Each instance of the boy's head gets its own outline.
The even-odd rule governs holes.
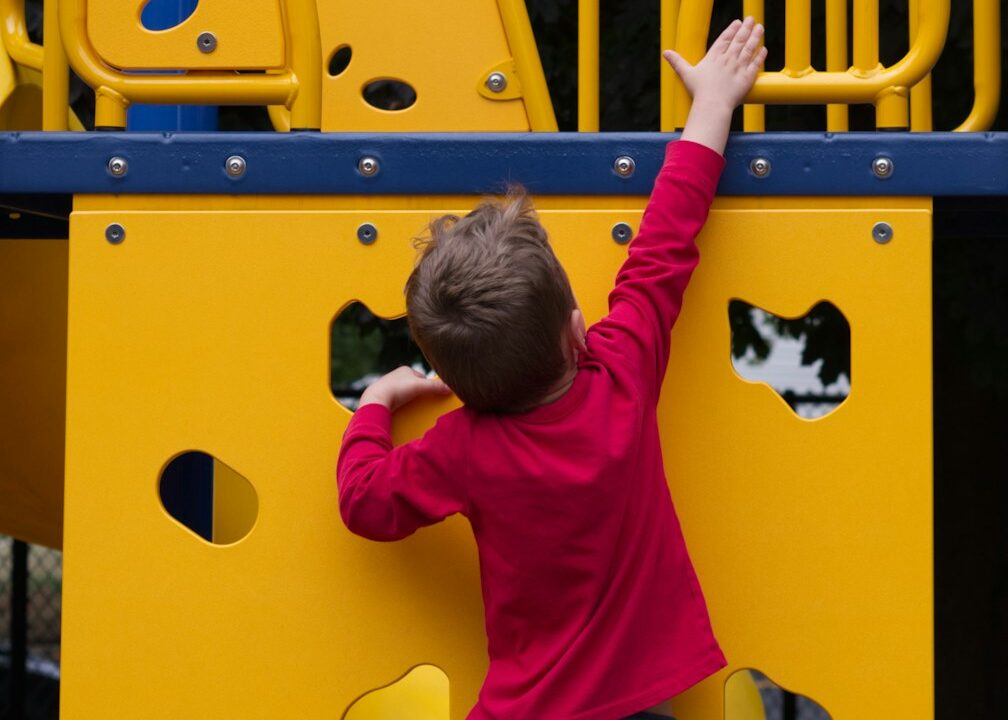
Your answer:
[[[536,405],[561,379],[572,363],[567,340],[572,316],[577,307],[566,274],[555,256],[526,194],[513,191],[501,201],[485,201],[463,218],[449,215],[434,221],[429,227],[429,239],[418,240],[419,259],[405,287],[410,332],[438,374],[468,407],[483,412],[519,413]]]

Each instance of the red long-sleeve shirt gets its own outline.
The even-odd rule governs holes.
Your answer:
[[[390,412],[379,404],[357,410],[344,436],[337,472],[342,516],[350,531],[375,540],[396,540],[456,512],[469,518],[479,549],[490,669],[469,720],[613,720],[662,702],[724,666],[725,660],[712,632],[705,603],[687,551],[665,479],[655,407],[668,358],[671,328],[680,311],[683,292],[699,258],[694,239],[705,222],[723,164],[722,156],[703,146],[683,141],[671,143],[639,229],[609,299],[610,314],[591,328],[573,385],[560,399],[520,415],[481,415],[463,407],[445,415],[422,438],[393,449],[390,437]]]

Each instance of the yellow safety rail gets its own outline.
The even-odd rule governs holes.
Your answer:
[[[8,54],[15,63],[39,71],[43,70],[43,50],[41,46],[31,42],[28,35],[24,15],[24,0],[0,0],[0,12],[2,19],[0,26],[3,42]]]
[[[584,132],[595,132],[599,130],[599,50],[600,46],[599,25],[599,0],[580,0],[578,10],[578,130]]]
[[[892,67],[884,68],[878,62],[878,15],[877,0],[854,0],[854,66],[846,71],[814,71],[804,63],[809,26],[799,27],[789,19],[787,29],[788,63],[782,71],[761,74],[747,100],[756,103],[873,103],[877,106],[880,127],[906,127],[908,123],[907,99],[908,89],[920,81],[931,69],[939,57],[946,38],[951,0],[920,0],[921,15],[917,34],[906,55]],[[690,62],[697,62],[705,52],[713,0],[682,0],[679,12],[677,32],[678,51]],[[691,101],[681,82],[673,81],[673,125],[662,130],[683,126]],[[808,0],[788,1],[788,9],[804,17]]]
[[[0,0],[0,34],[6,52],[16,64],[42,74],[42,130],[66,130],[72,121],[75,127],[80,127],[76,117],[72,117],[68,102],[69,82],[68,63],[60,40],[57,24],[57,0],[49,0],[44,5],[44,36],[55,40],[43,46],[33,43],[28,36],[24,14],[24,0]]]
[[[127,106],[134,102],[157,104],[240,104],[283,105],[291,109],[293,127],[299,129],[316,129],[320,128],[322,65],[318,17],[314,0],[285,0],[284,7],[286,31],[290,41],[287,48],[288,69],[281,73],[243,74],[216,72],[176,75],[125,74],[105,64],[96,53],[87,36],[87,0],[64,0],[59,5],[59,26],[70,65],[96,91],[96,127],[125,128]]]
[[[558,127],[545,79],[541,70],[541,64],[534,36],[524,0],[498,0],[498,7],[508,44],[514,60],[517,73],[522,85],[522,92],[531,131],[556,131]],[[598,48],[597,35],[594,47]]]

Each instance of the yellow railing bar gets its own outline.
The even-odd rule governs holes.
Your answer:
[[[760,132],[765,131],[765,106],[761,105],[745,104],[743,108],[743,129],[747,132]],[[765,22],[765,7],[764,0],[743,0],[743,15],[753,17],[756,22],[761,24]]]
[[[932,108],[931,75],[930,73],[910,89],[910,130],[915,131],[931,131],[933,126]],[[908,8],[909,22],[909,37],[911,44],[917,35],[918,30],[920,11],[920,0],[909,0]]]
[[[676,42],[673,47],[684,59],[693,64],[697,63],[703,56],[706,51],[706,41],[709,31],[713,0],[680,0],[678,22],[676,30]],[[691,104],[691,99],[683,83],[679,81],[674,83],[673,94],[674,117],[673,129],[683,129]]]
[[[321,52],[308,60],[312,48],[320,48],[317,12],[312,0],[287,0],[287,12],[292,40],[305,43],[305,47],[291,50],[291,68],[283,73],[243,74],[219,72],[177,75],[124,74],[105,65],[94,50],[86,34],[86,0],[64,0],[59,5],[59,21],[60,31],[70,64],[78,75],[94,89],[96,94],[96,127],[125,128],[126,110],[131,102],[158,104],[282,104],[292,109],[292,126],[315,129],[320,127],[321,103]]]
[[[802,77],[814,71],[811,65],[811,0],[785,0],[785,59],[783,72],[794,77]]]
[[[0,0],[0,14],[2,18],[0,25],[0,34],[7,53],[15,63],[36,70],[41,71],[43,67],[43,47],[30,41],[25,23],[24,10],[24,0]]]
[[[498,0],[498,7],[507,40],[521,84],[523,97],[530,127],[534,131],[556,131],[558,128],[532,29],[524,0]]]
[[[669,133],[675,129],[675,111],[674,104],[676,96],[676,85],[681,86],[681,82],[676,74],[664,59],[660,57],[658,61],[660,65],[660,131]],[[660,11],[660,50],[675,49],[677,40],[676,33],[678,25],[678,20],[680,0],[661,0]]]
[[[973,8],[974,44],[974,80],[975,94],[972,109],[966,120],[954,130],[959,132],[979,131],[988,130],[998,114],[1001,88],[1000,41],[1000,29],[1001,25],[999,0],[974,0]]]
[[[931,69],[941,53],[947,34],[951,0],[926,0],[918,35],[903,58],[891,67],[883,68],[877,62],[877,26],[868,26],[869,38],[862,32],[860,41],[855,43],[855,66],[847,71],[811,72],[799,78],[783,72],[761,73],[746,101],[756,103],[793,103],[816,104],[839,103],[870,103],[883,104],[890,118],[894,116],[892,99],[902,104],[905,113],[907,88],[919,82]],[[677,34],[679,51],[689,62],[696,62],[704,55],[712,0],[682,0]],[[679,127],[689,111],[688,96],[681,102],[676,98],[676,122]],[[868,0],[856,0],[855,9],[864,13]]]
[[[599,128],[599,60],[600,45],[599,28],[599,0],[578,0],[578,130],[584,132],[597,132]]]
[[[43,32],[45,40],[43,51],[42,118],[42,129],[49,131],[67,130],[69,115],[69,70],[67,56],[60,38],[57,0],[46,0],[43,6]]]
[[[847,48],[848,25],[847,18],[847,0],[826,0],[826,71],[839,72],[845,71],[849,67]],[[827,109],[827,130],[833,132],[845,131],[849,129],[849,111],[846,104],[828,104]]]

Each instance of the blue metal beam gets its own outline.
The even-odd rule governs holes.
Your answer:
[[[0,133],[0,193],[413,194],[463,194],[497,192],[510,182],[523,183],[533,194],[646,195],[660,166],[665,143],[676,136],[653,133],[618,134],[534,133],[493,134],[181,133],[22,133]],[[728,147],[726,169],[719,189],[722,195],[942,196],[959,195],[1008,195],[1008,133],[963,134],[871,133],[770,133],[733,135]],[[873,173],[873,161],[880,156],[893,160],[893,174],[882,180]],[[634,159],[636,169],[630,177],[621,177],[614,169],[614,160],[625,155]],[[245,171],[236,178],[226,173],[225,160],[235,154],[244,159]],[[758,156],[770,161],[770,174],[756,178],[749,166]],[[358,162],[367,155],[378,160],[378,172],[369,177],[361,173]],[[118,178],[107,169],[112,157],[126,159],[127,171]]]

